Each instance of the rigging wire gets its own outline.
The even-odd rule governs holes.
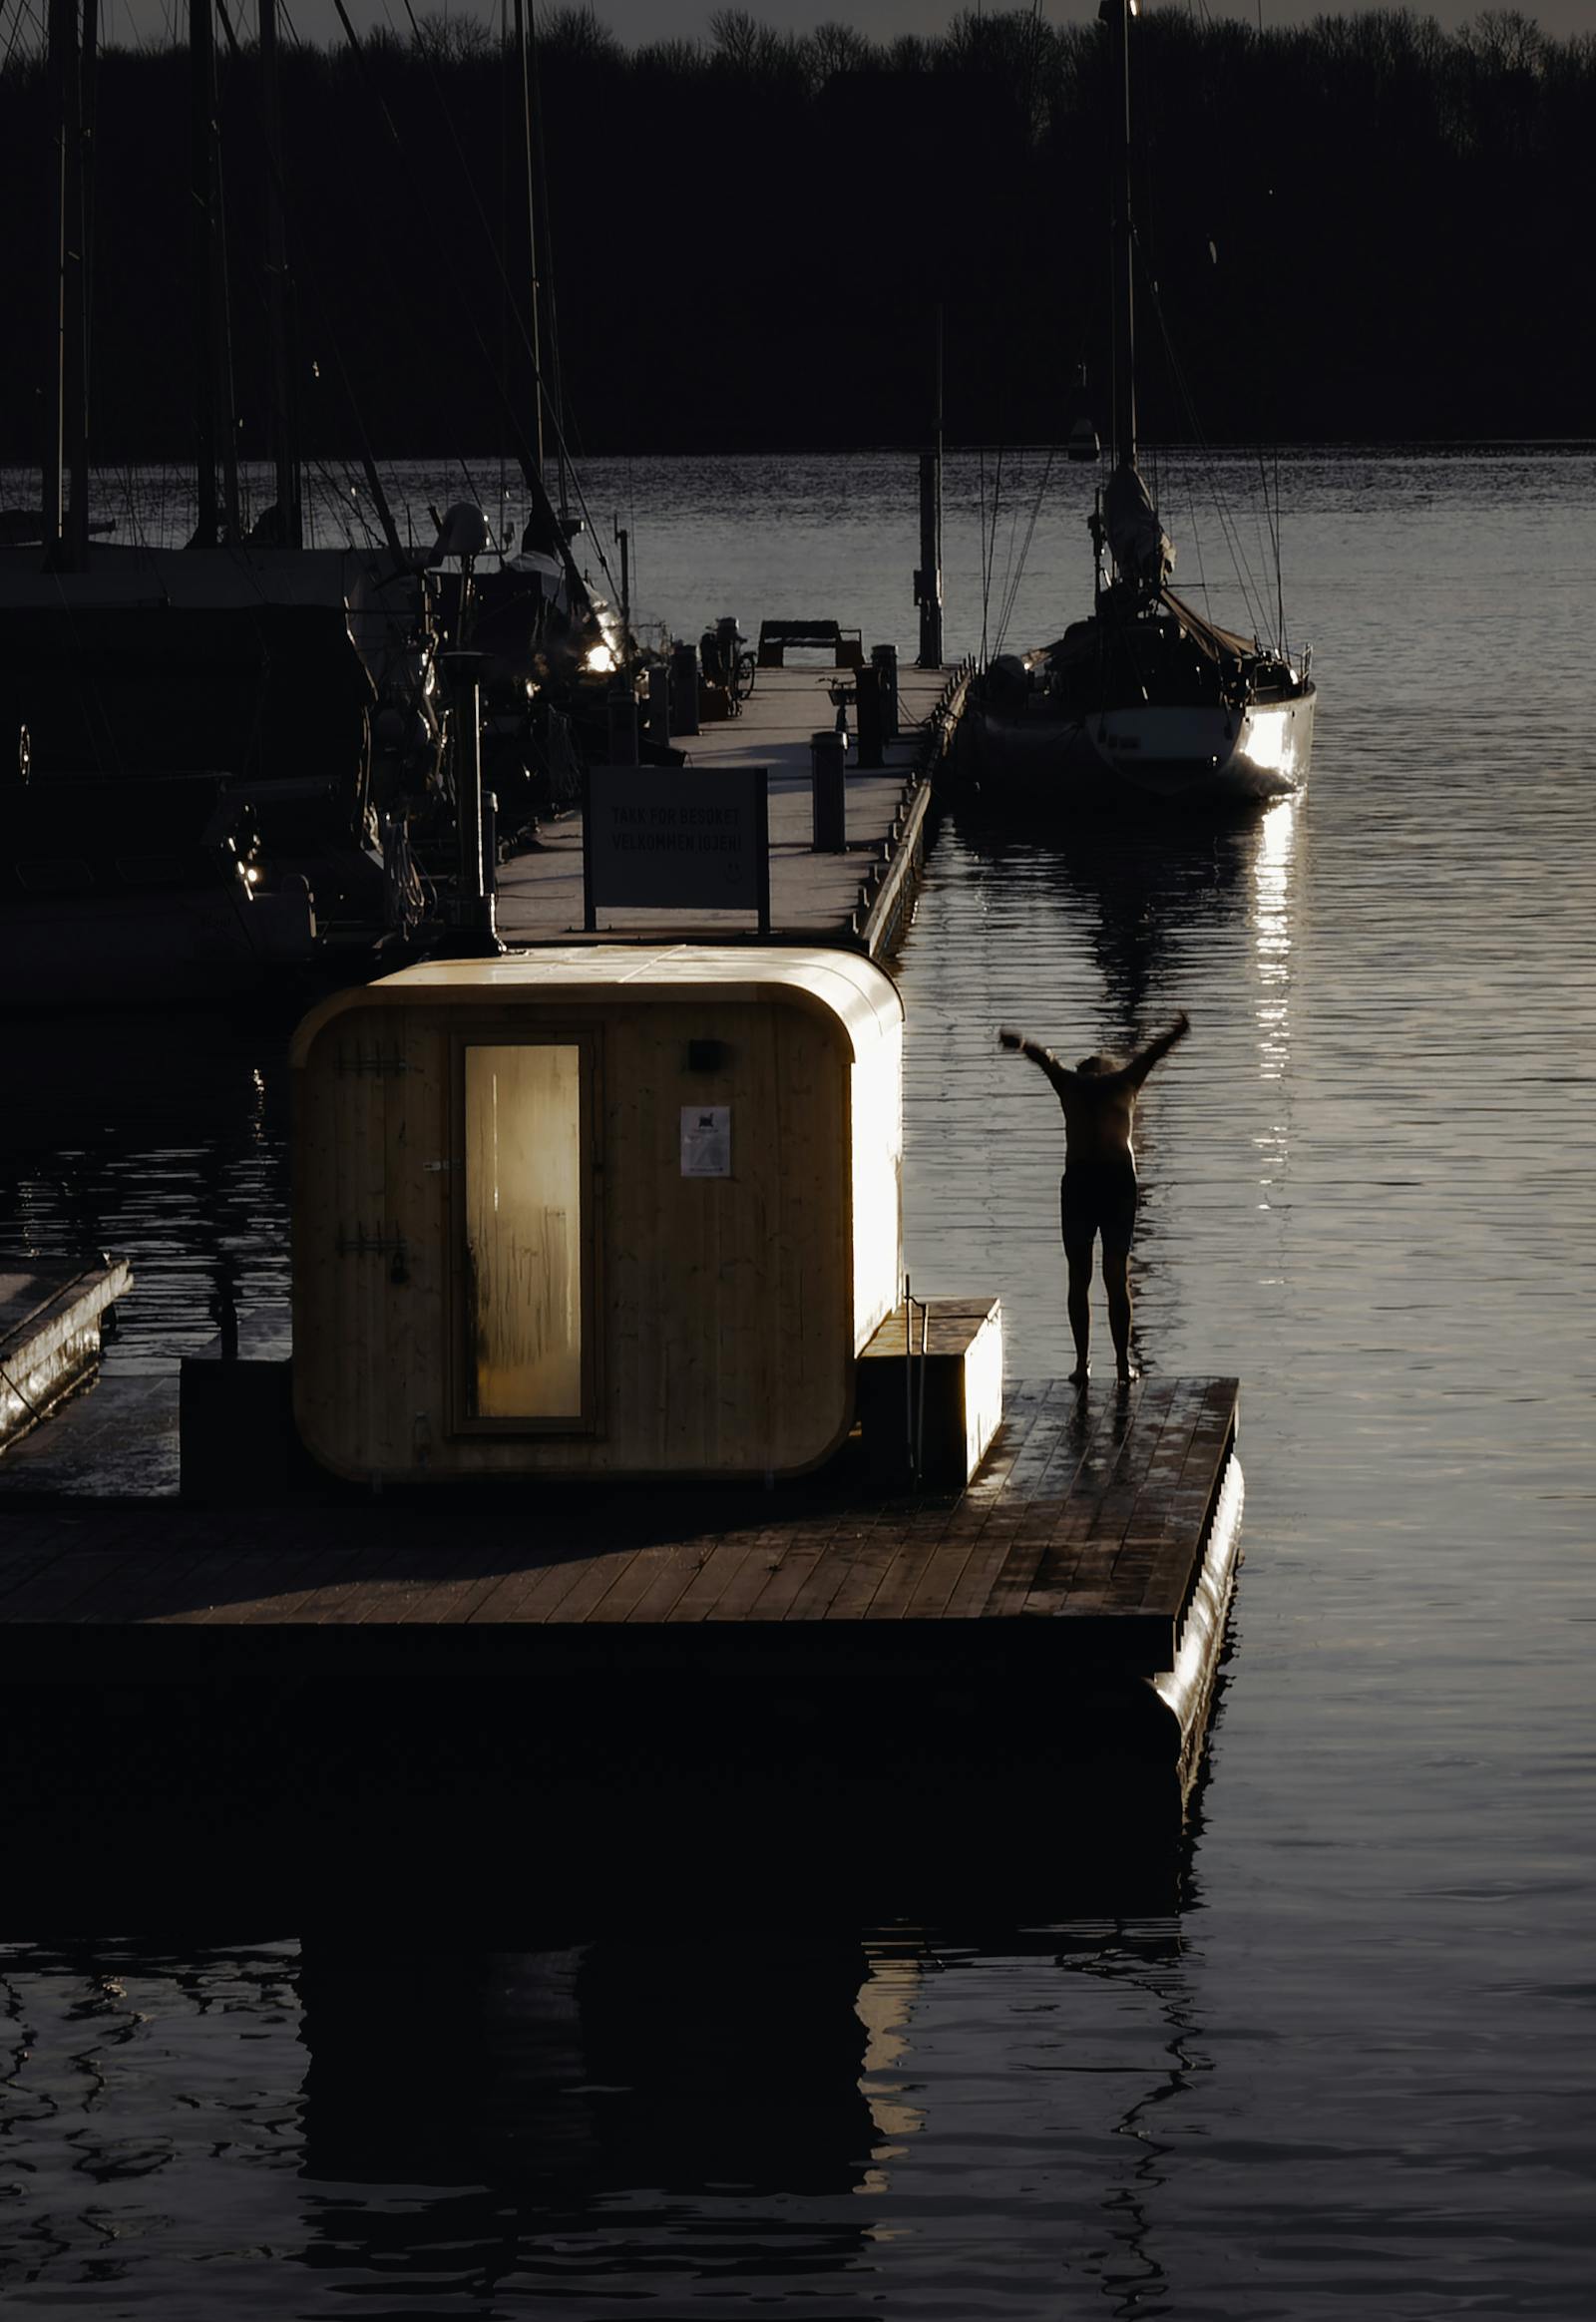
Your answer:
[[[1150,284],[1152,301],[1178,395],[1192,433],[1195,447],[1205,463],[1204,472],[1220,529],[1249,617],[1262,636],[1269,628],[1257,582],[1243,551],[1239,526],[1232,514],[1219,471],[1212,463],[1212,447],[1201,427],[1188,382],[1173,343],[1157,284]]]
[[[1017,534],[1022,510],[1017,495],[1015,495],[1008,527],[1004,573],[999,595],[999,610],[997,636],[994,649],[1000,650],[1003,622],[1001,606],[1008,600],[1013,572]],[[996,535],[997,511],[995,506],[994,525]],[[996,571],[996,558],[994,553],[994,571]]]
[[[26,5],[26,0],[18,0],[11,34],[5,50],[2,69],[10,69],[22,39],[26,22],[31,20],[36,36],[35,48],[45,37],[44,19]],[[0,0],[0,9],[4,1]]]
[[[500,231],[502,246],[508,248],[510,240],[510,148],[508,85],[507,79],[506,98],[499,107],[499,179],[501,194]],[[510,295],[508,275],[501,281],[501,361],[504,378],[509,379],[511,363],[511,329],[508,309]],[[506,505],[510,498],[505,447],[501,444],[499,456],[499,481],[498,514],[502,523]],[[509,49],[509,0],[500,0],[499,23],[501,54],[507,56]]]
[[[497,270],[508,294],[509,282],[505,258],[492,233],[445,93],[440,85],[435,66],[421,38],[421,30],[411,0],[401,0],[411,26],[417,50],[421,56],[458,162],[462,181],[467,189],[488,248],[492,251]],[[594,528],[579,483],[576,491],[589,523],[595,553],[611,590],[615,590],[616,584],[603,553],[601,541]],[[569,449],[560,418],[551,412],[550,421],[562,460],[569,460]],[[355,53],[361,54],[342,0],[333,1]],[[536,362],[525,320],[517,313],[518,330],[529,359]],[[472,330],[485,361],[489,359],[480,328],[472,316]],[[387,108],[382,105],[383,117],[402,152],[403,148]],[[508,416],[512,416],[508,391],[503,396]],[[517,302],[511,297],[510,303],[513,311]],[[531,464],[524,461],[530,472]]]
[[[1140,225],[1133,214],[1131,222],[1132,248],[1142,283],[1149,296],[1177,397],[1202,465],[1202,471],[1247,614],[1260,641],[1268,635],[1271,625],[1264,586],[1255,574],[1242,545],[1241,528],[1229,504],[1210,443],[1199,420],[1194,397],[1173,341],[1158,281]],[[1276,636],[1280,650],[1285,650],[1278,508],[1270,527],[1276,586],[1275,594],[1280,615]],[[1202,556],[1197,534],[1195,498],[1189,500],[1194,545],[1201,577]],[[1213,26],[1205,0],[1195,0],[1205,26]],[[1200,577],[1192,586],[1206,597],[1209,592],[1206,579]],[[1142,213],[1149,217],[1153,206],[1144,189]],[[1270,559],[1268,550],[1260,548],[1266,569]],[[1267,482],[1264,493],[1264,511],[1268,510]],[[1263,520],[1255,503],[1254,520]],[[1148,157],[1141,156],[1145,178]]]
[[[982,661],[988,657],[990,607],[996,560],[996,540],[1000,500],[1004,447],[999,443],[995,471],[990,528],[987,513],[986,478],[986,446],[980,446],[980,512],[983,589]]]
[[[1133,227],[1133,239],[1145,292],[1149,296],[1179,404],[1199,456],[1220,531],[1247,613],[1260,640],[1268,634],[1271,626],[1264,591],[1243,549],[1240,526],[1230,506],[1219,470],[1213,459],[1213,448],[1201,424],[1189,381],[1176,349],[1156,276],[1147,263],[1141,235]],[[1202,556],[1196,521],[1196,502],[1189,500],[1194,548],[1201,573]],[[1278,595],[1280,575],[1278,530],[1273,536]],[[1187,585],[1206,596],[1209,592],[1205,578]]]
[[[1050,445],[1037,489],[1023,543],[1013,570],[1011,582],[1000,610],[996,649],[1000,652],[1017,602],[1018,594],[1052,469],[1057,447]]]

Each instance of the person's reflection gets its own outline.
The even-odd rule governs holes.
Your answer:
[[[301,1968],[302,2039],[310,2054],[305,2079],[304,2164],[307,2175],[350,2183],[476,2185],[556,2167],[582,2169],[591,2151],[584,2106],[570,2095],[586,2082],[575,1981],[582,1954],[572,1949],[527,1952],[407,1951],[306,1941]]]
[[[1178,1925],[1116,1929],[1110,1938],[1062,1943],[1056,1955],[1061,1976],[1085,1978],[1100,1991],[1103,2008],[1142,2018],[1159,2048],[1160,2060],[1135,2076],[1139,2084],[1103,2147],[1114,2156],[1096,2196],[1102,2234],[1085,2237],[1075,2262],[1111,2302],[1107,2310],[1118,2317],[1139,2315],[1179,2294],[1160,2255],[1159,2196],[1168,2177],[1173,2147],[1159,2135],[1160,2113],[1183,2095],[1205,2065],[1194,2045],[1198,2030]]]

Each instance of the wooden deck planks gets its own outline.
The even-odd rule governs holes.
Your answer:
[[[863,873],[886,852],[893,862],[888,884],[911,872],[925,789],[917,794],[911,830],[900,823],[907,783],[923,745],[923,729],[954,671],[922,670],[904,662],[899,669],[901,737],[887,746],[878,771],[849,764],[845,778],[846,852],[816,851],[813,845],[811,736],[832,723],[836,714],[827,688],[840,679],[852,682],[853,670],[798,666],[760,671],[753,693],[736,719],[703,723],[699,733],[675,741],[696,774],[763,765],[768,773],[771,927],[789,937],[826,943],[872,943],[853,929]],[[584,927],[583,830],[580,814],[569,814],[545,825],[540,848],[503,866],[497,882],[499,931],[512,946],[581,941]],[[603,908],[598,933],[612,939],[663,929],[681,941],[744,935],[748,913],[710,910],[668,914]],[[873,926],[885,921],[883,889],[869,918]]]
[[[900,1526],[898,1552],[884,1573],[864,1616],[870,1620],[904,1619],[938,1549],[946,1542],[953,1508],[931,1501],[908,1511]]]
[[[767,1572],[775,1533],[742,1529],[721,1536],[708,1545],[696,1570],[664,1616],[670,1623],[692,1624],[718,1617],[719,1607],[744,1570],[758,1558]]]
[[[1153,1401],[1143,1415],[1141,1394],[1134,1386],[1095,1437],[1076,1475],[1075,1487],[1035,1577],[1024,1608],[1029,1615],[1046,1616],[1089,1601],[1095,1606],[1108,1602],[1121,1545],[1166,1432],[1181,1425],[1179,1390],[1169,1402]]]
[[[803,1527],[790,1543],[750,1606],[746,1618],[755,1621],[784,1622],[810,1576],[828,1560],[841,1518],[835,1515],[829,1519]]]
[[[1057,1381],[1017,1389],[988,1463],[965,1493],[874,1497],[825,1479],[775,1495],[571,1494],[538,1509],[537,1548],[524,1549],[462,1499],[441,1542],[435,1506],[293,1513],[97,1510],[92,1502],[20,1516],[0,1557],[0,1630],[126,1628],[148,1623],[206,1629],[508,1630],[520,1626],[636,1632],[692,1626],[988,1624],[1108,1621],[1146,1641],[1181,1619],[1198,1571],[1203,1531],[1235,1429],[1236,1381],[1199,1378],[1076,1391]]]
[[[1055,1567],[1070,1529],[1089,1523],[1102,1482],[1104,1454],[1111,1458],[1116,1429],[1128,1425],[1140,1402],[1138,1393],[1115,1401],[1079,1397],[1065,1386],[1066,1404],[1048,1425],[1033,1429],[1009,1479],[1009,1495],[1019,1501],[1019,1515],[1010,1530],[1007,1553],[994,1571],[982,1614],[990,1618],[1023,1613],[1048,1559]]]

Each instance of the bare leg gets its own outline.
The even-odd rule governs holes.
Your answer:
[[[1069,1375],[1072,1383],[1083,1384],[1089,1375],[1089,1346],[1090,1324],[1089,1296],[1092,1273],[1092,1247],[1089,1242],[1082,1246],[1066,1248],[1068,1267],[1067,1311],[1076,1353],[1076,1366]]]
[[[1105,1249],[1103,1255],[1103,1273],[1111,1335],[1113,1340],[1118,1377],[1122,1380],[1132,1379],[1137,1373],[1130,1356],[1130,1342],[1132,1319],[1132,1304],[1128,1280],[1128,1251]]]

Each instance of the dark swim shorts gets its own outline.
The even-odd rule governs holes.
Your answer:
[[[1060,1187],[1061,1232],[1065,1248],[1090,1243],[1100,1232],[1105,1251],[1128,1252],[1132,1243],[1137,1201],[1137,1181],[1133,1165],[1089,1165],[1065,1168]]]

